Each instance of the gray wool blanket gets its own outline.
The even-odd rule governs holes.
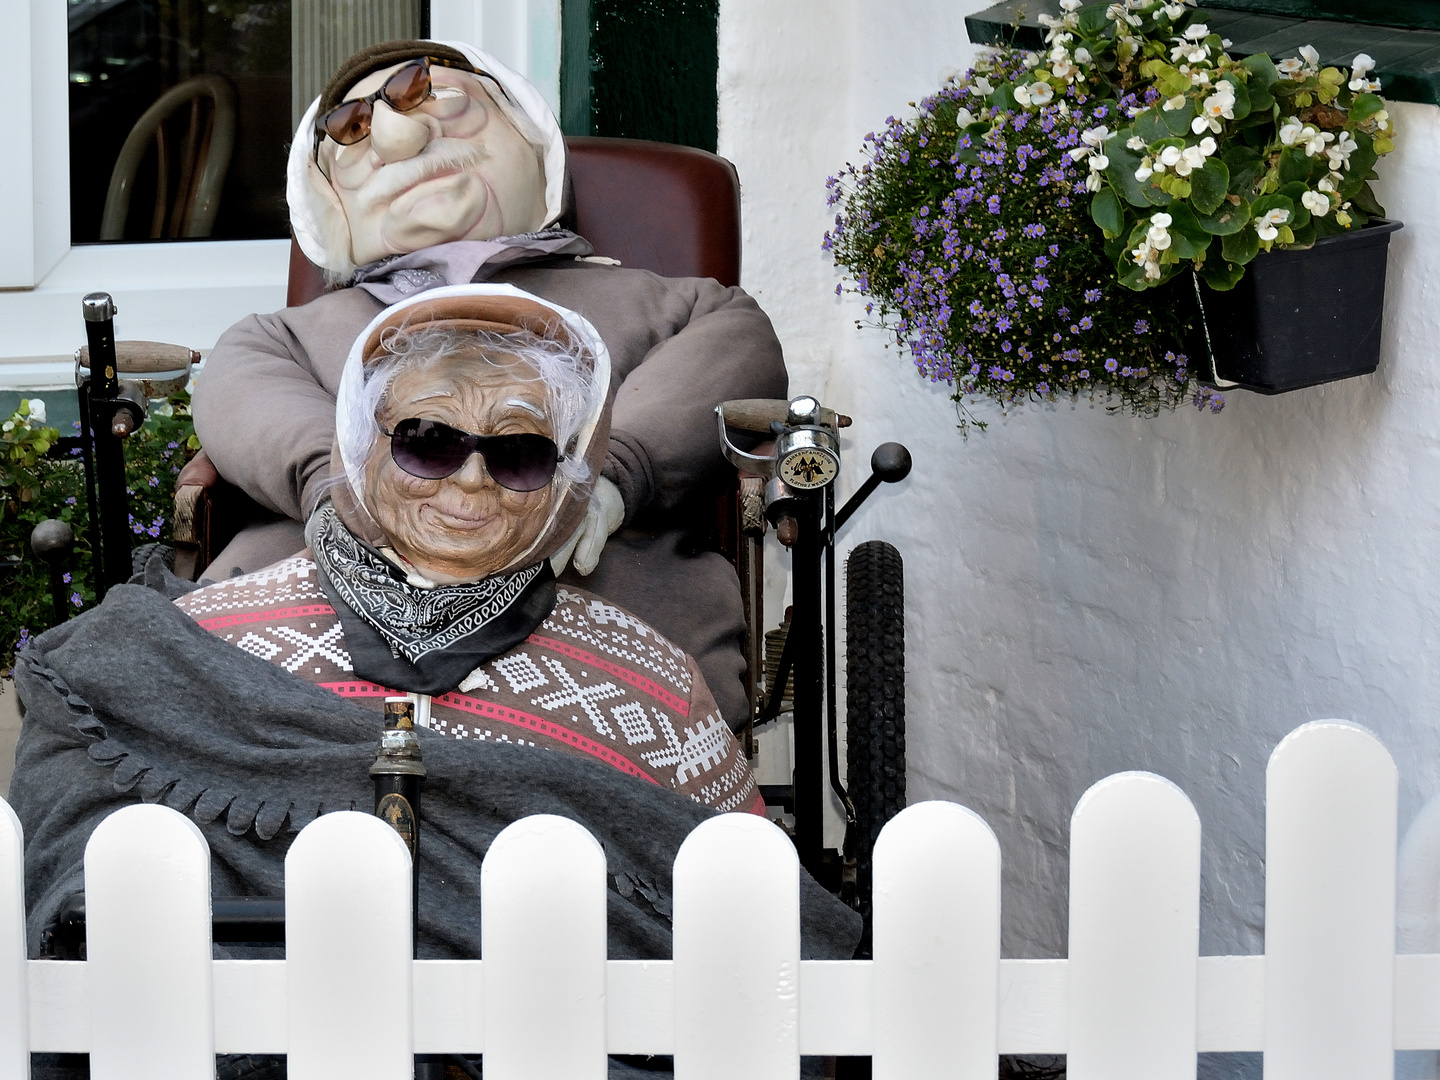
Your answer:
[[[187,587],[152,558],[141,583],[115,587],[101,606],[39,636],[19,658],[14,675],[25,715],[8,799],[25,827],[28,928],[32,956],[65,898],[83,888],[82,855],[93,828],[113,810],[140,801],[163,803],[192,817],[210,843],[214,895],[282,896],[284,854],[300,829],[322,812],[373,806],[369,773],[379,734],[378,716],[208,634],[169,601]],[[506,825],[529,814],[558,814],[580,822],[603,844],[609,865],[609,953],[612,958],[668,958],[671,950],[671,867],[680,843],[710,810],[590,760],[513,745],[455,740],[419,731],[427,773],[422,803],[419,955],[434,958],[479,957],[479,868],[488,844]],[[860,937],[860,918],[802,872],[802,950],[806,959],[849,959]]]

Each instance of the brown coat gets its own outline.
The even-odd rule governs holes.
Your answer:
[[[668,279],[643,271],[574,260],[506,269],[493,277],[581,313],[594,324],[610,350],[616,392],[606,476],[617,484],[626,502],[626,527],[612,537],[593,576],[571,580],[644,618],[696,659],[726,719],[739,724],[744,708],[741,608],[735,575],[714,553],[687,554],[685,501],[725,481],[728,467],[719,453],[713,408],[729,397],[785,397],[788,385],[781,349],[769,320],[746,293],[708,279]],[[222,335],[197,382],[193,403],[197,434],[222,475],[272,510],[298,521],[314,508],[329,471],[336,389],[350,345],[383,305],[364,290],[344,288],[304,306],[246,318]]]

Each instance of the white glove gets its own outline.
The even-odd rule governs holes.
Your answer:
[[[608,536],[618,529],[623,522],[625,510],[622,496],[617,485],[601,476],[594,486],[586,513],[580,525],[560,550],[551,559],[553,571],[559,577],[573,557],[574,567],[580,575],[589,575],[596,567]]]

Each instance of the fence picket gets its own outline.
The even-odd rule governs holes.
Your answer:
[[[1151,773],[1133,772],[1113,775],[1095,784],[1081,798],[1072,817],[1069,938],[1070,998],[1067,1073],[1071,1080],[1191,1080],[1196,1076],[1196,1023],[1201,837],[1199,817],[1187,797],[1173,783]]]
[[[1000,950],[1000,847],[991,829],[975,813],[951,802],[925,802],[908,807],[885,826],[874,848],[874,1045],[872,1069],[875,1080],[994,1080],[997,1074],[998,1001]]]
[[[1266,961],[1265,1080],[1379,1080],[1393,1076],[1395,898],[1397,843],[1398,774],[1392,758],[1372,733],[1343,722],[1319,721],[1295,729],[1273,751],[1267,771],[1265,953]]]
[[[794,1080],[799,1074],[798,1008],[800,941],[799,918],[799,868],[794,846],[776,826],[754,815],[735,813],[709,819],[697,827],[681,845],[674,864],[673,942],[675,1001],[675,1075],[678,1080]]]
[[[87,967],[91,1002],[90,1075],[95,1080],[211,1080],[215,1067],[209,849],[197,826],[181,813],[158,805],[138,804],[114,812],[96,827],[85,849],[84,866],[87,908]]]
[[[29,994],[24,892],[23,830],[15,813],[4,800],[0,798],[0,1080],[29,1080]]]
[[[289,1080],[409,1080],[413,1071],[411,876],[409,851],[396,831],[372,814],[346,811],[322,815],[303,829],[292,845],[285,860],[288,1069]]]
[[[604,1080],[606,1073],[606,858],[598,842],[578,823],[554,815],[537,815],[510,824],[492,842],[481,868],[481,919],[484,991],[484,1069],[486,1080]]]

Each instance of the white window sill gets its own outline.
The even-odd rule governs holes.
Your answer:
[[[118,312],[115,322],[117,338],[167,341],[207,352],[226,329],[250,313],[274,311],[284,306],[290,244],[289,240],[263,240],[80,246],[72,248],[34,289],[0,290],[0,387],[19,389],[73,385],[73,353],[85,340],[80,301],[87,292],[106,291],[114,297]]]

